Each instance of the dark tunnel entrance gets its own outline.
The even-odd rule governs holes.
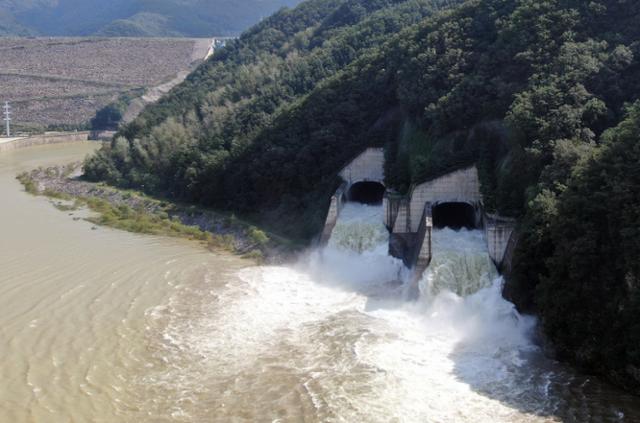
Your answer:
[[[444,203],[435,205],[432,209],[433,227],[440,228],[449,227],[456,230],[463,228],[470,229],[476,228],[476,215],[474,207],[467,203],[460,203],[454,202],[452,203]]]
[[[366,182],[357,182],[350,187],[347,197],[348,201],[356,202],[364,204],[375,205],[382,203],[385,191],[385,187],[381,183],[365,181]]]

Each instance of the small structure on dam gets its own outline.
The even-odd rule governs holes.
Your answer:
[[[386,189],[384,183],[384,149],[368,148],[344,168],[339,174],[344,181],[332,197],[324,229],[321,238],[321,243],[327,243],[345,201],[355,201],[367,204],[383,204],[385,211],[385,224],[390,232],[390,254],[403,260],[406,265],[414,270],[414,278],[419,278],[431,262],[432,254],[432,234],[433,228],[451,227],[455,229],[484,229],[489,255],[496,265],[501,268],[515,228],[515,220],[487,213],[484,208],[477,168],[474,166],[452,172],[413,187],[407,195],[400,195]]]
[[[434,227],[439,228],[445,227],[475,229],[484,228],[489,255],[496,265],[500,268],[515,227],[515,220],[485,213],[477,168],[473,166],[468,168],[455,171],[413,187],[407,196],[399,196],[389,192],[385,196],[385,223],[391,232],[390,243],[390,254],[403,259],[409,267],[415,268],[417,276],[421,275],[431,261],[432,255],[431,235]]]
[[[321,243],[325,244],[328,240],[336,224],[338,216],[343,206],[345,201],[356,201],[368,204],[376,204],[382,202],[386,189],[384,183],[384,150],[381,148],[368,148],[340,171],[339,176],[345,181],[332,197],[325,225],[321,237]]]

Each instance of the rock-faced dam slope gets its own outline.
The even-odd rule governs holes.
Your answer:
[[[209,39],[70,38],[0,38],[0,50],[2,57],[0,64],[0,90],[3,101],[9,101],[13,108],[15,129],[38,130],[50,128],[66,128],[86,126],[98,110],[126,95],[133,97],[141,96],[147,89],[174,79],[177,75],[191,70],[204,59],[210,44]]]

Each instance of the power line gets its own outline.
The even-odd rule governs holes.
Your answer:
[[[4,119],[6,126],[6,137],[10,137],[11,133],[10,131],[11,113],[11,106],[10,106],[8,101],[6,101],[4,107],[3,106],[4,112]]]

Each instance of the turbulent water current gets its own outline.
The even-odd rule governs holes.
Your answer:
[[[482,232],[444,229],[433,232],[434,261],[419,282],[419,299],[407,301],[409,275],[402,263],[387,254],[388,233],[383,225],[381,207],[347,204],[326,247],[311,251],[291,266],[256,266],[234,257],[214,255],[190,243],[99,228],[52,207],[46,199],[26,195],[14,178],[17,172],[43,164],[77,160],[94,148],[90,144],[36,148],[0,154],[0,382],[0,422],[558,422],[640,422],[640,400],[591,377],[580,374],[545,357],[535,341],[536,320],[519,314],[501,295],[502,282],[487,254]]]

